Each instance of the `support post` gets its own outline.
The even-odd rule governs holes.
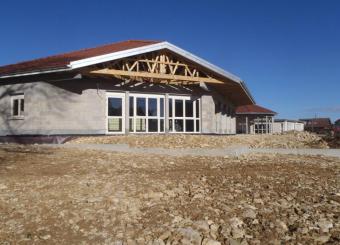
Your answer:
[[[249,129],[248,120],[248,116],[246,116],[246,134],[249,134]]]
[[[129,103],[130,99],[129,101],[129,91],[125,91],[125,134],[129,134],[129,113],[130,115],[129,110],[130,106]]]
[[[164,112],[165,110],[165,120],[164,124],[165,128],[165,132],[166,134],[169,133],[169,119],[168,121],[169,117],[169,95],[167,92],[165,95],[165,100],[164,102],[165,108]]]

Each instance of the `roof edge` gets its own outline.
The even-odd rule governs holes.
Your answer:
[[[44,74],[49,73],[62,72],[69,71],[84,67],[101,63],[113,60],[127,57],[137,55],[143,53],[155,51],[163,49],[167,49],[176,53],[184,57],[209,69],[218,74],[239,84],[253,104],[255,104],[255,101],[244,81],[235,75],[193,54],[170,43],[166,41],[148,45],[146,45],[141,47],[124,50],[107,54],[95,56],[88,58],[78,60],[69,62],[68,67],[57,69],[52,69],[43,71],[35,70],[30,72],[4,75],[2,77],[0,74],[0,79],[15,77],[34,75]]]

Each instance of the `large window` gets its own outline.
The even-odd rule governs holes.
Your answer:
[[[133,94],[130,94],[129,103],[130,103],[129,107],[130,111],[129,114],[129,131],[135,133],[142,132],[151,133],[155,133],[164,132],[164,122],[165,118],[164,113],[164,96],[160,95]]]
[[[24,95],[22,94],[18,95],[15,95],[11,96],[11,113],[12,117],[19,118],[24,118],[24,107],[25,109],[24,100]]]
[[[170,96],[169,101],[169,132],[179,132],[196,133],[200,132],[200,99],[193,99],[188,96]]]
[[[123,133],[124,131],[124,96],[123,94],[113,93],[109,93],[107,99],[107,118],[108,120],[107,129],[109,133]]]

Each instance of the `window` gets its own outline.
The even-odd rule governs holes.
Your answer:
[[[121,133],[123,132],[124,114],[124,110],[123,112],[124,106],[124,96],[120,94],[110,93],[107,98],[107,121],[108,119],[107,125],[107,129],[109,133]]]
[[[23,118],[24,116],[24,106],[25,108],[24,101],[24,95],[22,94],[18,95],[15,95],[11,96],[11,115],[16,118]]]
[[[200,132],[200,106],[199,99],[193,99],[188,96],[171,96],[169,99],[169,107],[168,105],[169,113],[169,132],[179,132],[196,133]]]
[[[164,122],[165,118],[164,107],[164,96],[160,95],[142,94],[134,94],[130,93],[129,102],[129,106],[130,110],[129,115],[130,116],[129,121],[130,125],[129,126],[129,131],[135,133],[139,133],[143,132],[148,133],[155,133],[164,132]]]

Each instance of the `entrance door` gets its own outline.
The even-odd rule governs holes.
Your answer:
[[[112,134],[117,134],[124,133],[125,131],[125,94],[121,93],[107,93],[107,133]]]

